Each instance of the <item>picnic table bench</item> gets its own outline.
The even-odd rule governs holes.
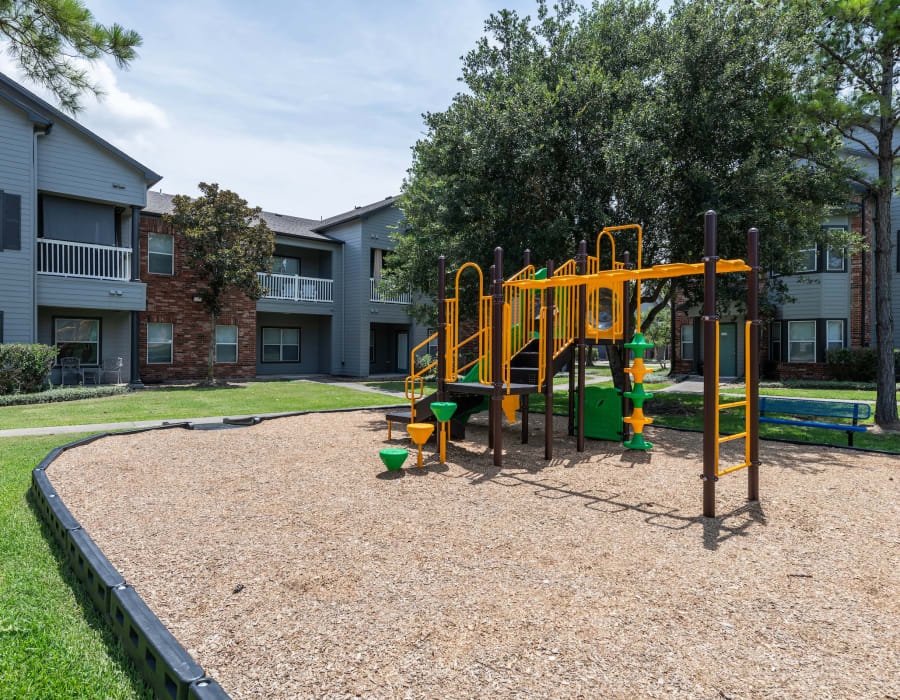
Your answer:
[[[783,425],[840,430],[848,433],[848,446],[853,446],[853,433],[866,432],[867,426],[857,424],[871,416],[871,406],[867,403],[794,398],[760,397],[759,402],[760,422]],[[774,414],[851,420],[853,424],[782,418],[773,418],[765,414]]]

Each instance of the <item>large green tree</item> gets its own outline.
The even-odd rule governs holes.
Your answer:
[[[136,31],[127,29],[118,24],[105,25],[97,22],[88,8],[79,0],[0,0],[0,42],[28,77],[49,90],[56,98],[63,109],[71,113],[79,112],[81,95],[87,93],[102,96],[100,88],[92,82],[83,61],[91,62],[106,56],[113,58],[119,67],[125,67],[137,56],[136,49],[141,43],[141,37]]]
[[[551,9],[539,2],[536,22],[506,10],[488,18],[485,35],[463,59],[462,80],[467,90],[456,95],[447,111],[425,114],[426,134],[415,146],[401,205],[407,220],[388,266],[396,282],[435,293],[437,255],[447,255],[451,271],[469,259],[489,266],[493,247],[504,246],[507,274],[519,267],[523,250],[530,247],[534,262],[572,258],[580,238],[592,243],[602,226],[636,222],[644,225],[643,265],[699,260],[703,254],[702,215],[709,208],[720,212],[720,255],[744,257],[746,229],[755,225],[763,232],[761,258],[766,271],[789,273],[810,238],[824,239],[821,223],[831,204],[846,200],[846,184],[838,171],[798,164],[792,150],[797,137],[797,115],[783,97],[792,89],[789,60],[798,36],[785,14],[744,3],[713,0],[677,1],[667,17],[649,0],[608,0],[585,8],[565,1]],[[675,286],[645,284],[643,301],[653,304],[643,320],[647,325],[668,302]],[[721,280],[722,305],[744,298],[743,276]],[[699,285],[685,278],[678,288],[693,304],[700,300]],[[822,135],[818,146],[829,163],[841,144]],[[634,235],[622,235],[616,249],[636,255]],[[615,378],[622,384],[621,357],[610,352]],[[785,291],[777,276],[768,287],[775,297]]]
[[[815,123],[826,125],[832,134],[846,141],[847,145],[863,155],[852,178],[865,187],[875,201],[874,223],[875,336],[878,358],[875,422],[884,427],[898,427],[894,358],[891,268],[894,263],[891,238],[891,205],[895,187],[894,170],[900,148],[900,139],[895,137],[900,119],[900,7],[895,0],[798,0],[789,5],[809,28],[809,49],[797,54],[797,105],[807,119]],[[818,162],[819,157],[813,140],[808,157]]]
[[[182,233],[184,237],[186,258],[190,267],[195,270],[202,283],[199,294],[210,316],[210,328],[207,382],[214,383],[216,321],[222,310],[226,295],[235,290],[254,300],[259,299],[265,291],[258,279],[257,273],[269,269],[275,245],[275,236],[261,217],[261,209],[249,207],[247,202],[232,191],[220,189],[218,184],[209,184],[201,182],[198,186],[202,194],[196,198],[180,195],[173,197],[173,213],[165,216],[166,223]]]

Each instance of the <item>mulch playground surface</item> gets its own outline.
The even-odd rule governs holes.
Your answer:
[[[438,465],[433,444],[426,446],[426,468],[417,470],[412,453],[402,473],[385,473],[376,452],[387,444],[383,412],[362,411],[283,418],[247,428],[207,432],[175,430],[109,437],[64,453],[47,471],[64,501],[111,561],[197,661],[235,698],[351,697],[499,697],[900,698],[900,459],[893,456],[761,442],[761,504],[745,503],[746,473],[731,474],[718,481],[718,518],[705,522],[701,515],[701,435],[648,428],[652,453],[628,452],[618,444],[590,441],[581,455],[558,421],[552,462],[543,461],[542,418],[533,415],[531,446],[519,446],[517,425],[504,428],[505,462],[501,471],[491,465],[483,419],[470,427],[467,441],[450,444],[447,465]],[[728,443],[727,461],[738,463],[742,442]]]

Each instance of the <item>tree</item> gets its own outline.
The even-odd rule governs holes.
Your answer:
[[[796,104],[807,119],[825,125],[831,133],[873,160],[876,168],[861,166],[850,176],[875,196],[874,248],[876,344],[878,359],[875,422],[882,426],[898,427],[894,357],[891,270],[892,264],[890,218],[892,196],[895,188],[893,173],[900,146],[895,138],[900,112],[900,95],[896,86],[900,77],[900,5],[882,0],[799,0],[791,6],[808,28],[812,46],[797,55],[797,77]],[[814,141],[802,154],[818,162]]]
[[[649,325],[644,326],[643,331],[646,340],[653,344],[662,368],[666,368],[665,360],[668,358],[667,348],[669,347],[671,339],[671,319],[670,306],[668,305],[660,309],[660,310]]]
[[[519,264],[524,248],[531,248],[533,262],[572,258],[580,238],[592,242],[603,226],[636,222],[644,225],[643,265],[698,260],[703,256],[702,213],[709,208],[719,211],[720,256],[744,257],[749,226],[762,230],[761,261],[767,272],[788,273],[810,238],[825,242],[821,223],[832,204],[847,200],[847,185],[837,172],[797,163],[792,148],[796,138],[796,114],[777,106],[792,87],[789,60],[796,35],[782,13],[735,1],[703,0],[676,2],[667,18],[647,0],[608,0],[585,9],[570,1],[558,3],[553,13],[540,1],[536,22],[506,10],[489,17],[485,35],[463,59],[462,79],[468,91],[456,95],[447,111],[425,114],[426,134],[413,148],[413,161],[402,190],[401,205],[406,219],[387,273],[401,287],[412,286],[434,294],[437,256],[446,254],[450,271],[471,259],[488,268],[494,246],[503,245],[509,273]],[[643,301],[653,304],[643,320],[647,326],[670,301],[672,285],[643,284]],[[719,280],[722,305],[746,299],[743,275]],[[609,356],[617,386],[625,386],[623,352],[611,346]],[[702,298],[699,282],[686,277],[679,285],[692,305]],[[629,249],[636,260],[635,236],[623,234],[617,242],[617,254]],[[835,153],[840,144],[823,138],[818,146],[824,154]],[[774,277],[769,292],[783,295],[786,287]],[[634,314],[640,300],[630,299],[630,311]],[[424,307],[413,310],[422,316],[434,311]],[[472,297],[463,308],[475,309]]]
[[[64,110],[74,114],[80,110],[80,96],[86,92],[99,96],[103,95],[99,87],[91,82],[87,71],[79,60],[93,62],[104,56],[111,56],[120,68],[126,68],[137,55],[136,49],[142,42],[139,34],[118,24],[104,25],[97,21],[81,0],[0,0],[0,34],[7,45],[7,51],[29,78],[46,88],[54,95]]]
[[[210,316],[210,331],[207,382],[214,383],[216,319],[221,312],[226,294],[234,289],[256,301],[266,291],[258,281],[257,272],[268,269],[274,250],[274,235],[261,217],[261,208],[250,208],[246,201],[230,190],[220,190],[219,185],[200,182],[198,186],[203,195],[195,199],[182,195],[173,197],[174,213],[165,216],[165,221],[183,234],[186,247],[185,253],[189,265],[205,284],[198,292]]]

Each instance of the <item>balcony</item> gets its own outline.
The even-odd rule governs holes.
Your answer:
[[[44,238],[39,238],[37,250],[37,272],[46,275],[115,281],[131,281],[131,248],[124,248]]]
[[[379,289],[380,281],[370,277],[370,301],[374,302],[396,304],[411,304],[411,294],[407,292],[396,294],[386,294]]]
[[[286,300],[298,302],[333,302],[333,280],[327,279],[259,272],[257,276],[260,283],[267,291],[262,298]]]

